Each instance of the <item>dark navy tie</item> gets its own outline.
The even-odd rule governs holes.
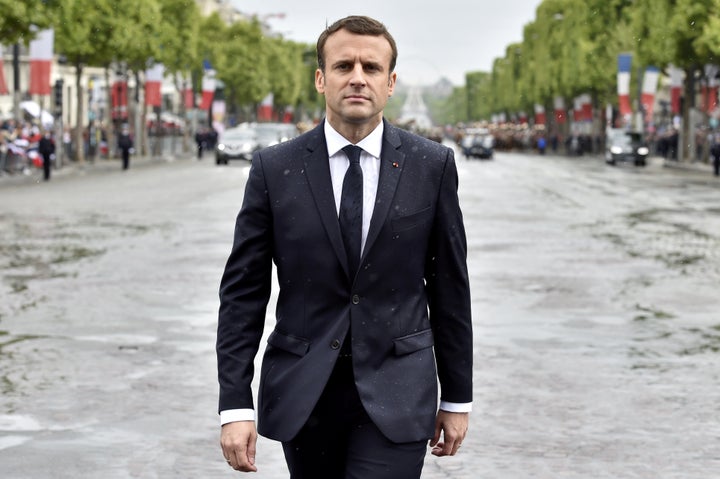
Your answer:
[[[344,177],[339,214],[339,220],[342,237],[347,255],[351,278],[355,276],[360,260],[362,233],[363,181],[362,169],[359,162],[362,148],[352,145],[348,145],[342,149],[350,161],[349,167]]]

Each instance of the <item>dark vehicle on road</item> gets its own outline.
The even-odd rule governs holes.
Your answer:
[[[623,129],[608,129],[606,139],[605,162],[613,166],[619,162],[631,162],[636,166],[645,166],[649,149],[644,141],[641,133],[628,131]]]
[[[494,138],[488,130],[484,129],[476,129],[474,130],[468,130],[461,140],[460,145],[463,155],[469,158],[492,159],[494,146]]]
[[[260,147],[255,129],[238,127],[229,129],[223,132],[215,148],[216,164],[227,164],[230,159],[241,159],[250,161],[254,152]]]

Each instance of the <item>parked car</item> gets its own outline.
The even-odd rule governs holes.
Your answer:
[[[494,143],[494,138],[488,130],[484,129],[476,129],[472,130],[468,130],[460,141],[460,146],[464,155],[468,158],[490,159],[493,157]]]
[[[286,141],[295,137],[298,135],[298,129],[294,124],[286,123],[269,122],[267,123],[257,123],[252,125],[251,127],[256,133],[258,140],[259,147],[262,148],[274,145]]]
[[[606,137],[605,162],[613,166],[619,162],[631,162],[636,166],[645,166],[649,149],[644,141],[641,133],[628,131],[623,129],[608,129]]]
[[[251,128],[242,128],[238,127],[229,129],[224,132],[215,147],[216,165],[227,164],[230,159],[242,159],[250,161],[254,152],[260,148],[257,132]]]

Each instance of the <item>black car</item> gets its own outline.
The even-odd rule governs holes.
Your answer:
[[[464,156],[471,158],[490,159],[493,157],[494,137],[486,130],[480,130],[476,131],[468,131],[461,140],[460,145]]]
[[[250,161],[254,152],[260,148],[257,133],[254,129],[238,127],[226,130],[222,134],[215,148],[216,162],[218,165],[227,164],[230,159],[242,159]]]
[[[628,131],[623,129],[609,129],[606,136],[605,162],[613,166],[619,162],[631,162],[636,166],[645,166],[649,150],[644,141],[641,133]]]

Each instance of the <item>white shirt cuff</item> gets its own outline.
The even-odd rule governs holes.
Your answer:
[[[231,422],[244,421],[255,421],[255,411],[252,409],[233,409],[229,410],[225,410],[220,412],[220,418],[221,426]]]
[[[472,403],[454,403],[445,401],[441,401],[440,404],[439,409],[444,411],[458,413],[467,413],[471,412],[472,408]]]

